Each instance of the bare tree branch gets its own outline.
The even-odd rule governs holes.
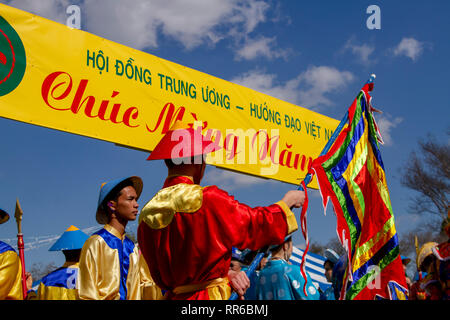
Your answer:
[[[428,213],[439,216],[441,221],[446,218],[449,204],[448,197],[450,189],[450,146],[447,144],[439,144],[432,135],[428,135],[426,140],[419,141],[419,157],[416,152],[412,152],[410,157],[404,168],[400,169],[402,175],[401,184],[419,193],[417,196],[411,198],[412,202],[410,209],[414,212],[419,214]],[[446,133],[450,136],[450,128]]]

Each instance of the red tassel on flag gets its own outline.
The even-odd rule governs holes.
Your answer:
[[[306,296],[308,295],[306,291],[307,282],[307,278],[304,265],[306,258],[307,253],[309,249],[309,240],[307,230],[307,225],[306,216],[308,204],[308,198],[306,185],[304,181],[301,182],[302,186],[305,193],[305,199],[303,204],[300,218],[301,224],[301,230],[306,242],[306,246],[302,257],[300,268],[301,273],[305,281],[303,287],[303,291]]]

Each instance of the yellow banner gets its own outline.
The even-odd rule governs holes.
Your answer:
[[[338,124],[336,120],[247,88],[84,32],[2,4],[0,8],[0,116],[11,119],[107,141],[150,152],[176,119],[202,127],[202,133],[213,138],[224,148],[207,158],[209,163],[219,167],[262,177],[298,184],[306,174],[310,162],[318,155]],[[318,189],[316,179],[309,186]]]

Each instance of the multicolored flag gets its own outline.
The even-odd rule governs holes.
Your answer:
[[[340,240],[347,252],[349,262],[344,277],[344,283],[349,283],[342,288],[340,299],[358,300],[387,299],[407,299],[407,289],[406,280],[399,252],[399,243],[394,222],[394,218],[383,165],[379,148],[381,137],[372,114],[371,97],[369,93],[373,88],[373,84],[370,80],[364,86],[348,110],[348,125],[340,131],[330,150],[313,161],[311,169],[317,176],[325,210],[330,197],[337,217],[337,232]]]

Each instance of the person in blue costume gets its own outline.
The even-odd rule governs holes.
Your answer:
[[[15,250],[9,244],[0,241],[0,300],[23,300],[22,279],[22,267],[20,259]],[[0,225],[8,221],[10,217],[6,211],[0,209]]]
[[[332,273],[332,286],[334,290],[335,299],[339,301],[340,294],[343,287],[344,278],[346,269],[347,267],[347,260],[348,262],[347,254],[342,254],[339,258],[334,267]],[[347,288],[352,284],[348,280],[346,284]]]
[[[38,300],[76,300],[79,298],[78,293],[78,282],[79,260],[82,247],[89,236],[75,226],[71,225],[52,246],[48,251],[62,251],[66,259],[64,265],[43,277],[39,285],[37,296]]]
[[[407,273],[407,266],[411,260],[411,259],[405,256],[401,256],[402,263],[405,274],[406,280],[406,282],[408,286],[408,290],[409,292],[412,283],[410,278],[409,277]]]
[[[320,300],[337,300],[335,294],[335,290],[333,284],[333,271],[334,267],[339,260],[339,256],[334,250],[330,249],[326,249],[325,254],[324,254],[326,259],[324,263],[325,275],[327,281],[332,283],[332,285],[323,292],[320,296]]]
[[[101,184],[96,216],[97,222],[105,225],[102,229],[90,236],[82,248],[79,265],[79,299],[84,300],[141,300],[140,255],[137,246],[125,234],[127,223],[136,219],[139,205],[137,201],[143,189],[143,183],[141,177],[133,176],[131,177],[118,179]]]
[[[20,258],[15,249],[5,242],[0,241],[0,300],[23,300],[24,298],[22,283],[22,264]],[[36,298],[33,290],[31,290],[33,279],[30,272],[25,272],[25,278],[27,289],[27,294],[25,298],[27,300],[32,300]],[[0,208],[0,224],[6,223],[10,218],[9,214]]]
[[[256,290],[257,284],[259,280],[260,270],[264,267],[267,262],[268,253],[264,255],[255,271],[250,275],[249,279],[250,283],[250,287],[246,291],[244,295],[244,300],[257,300]],[[258,251],[252,251],[247,249],[242,252],[242,264],[241,271],[246,272],[253,260],[257,256]]]
[[[241,259],[242,252],[236,248],[234,246],[232,249],[232,255],[230,265],[230,270],[237,271],[235,272],[241,271],[242,265],[242,257]]]
[[[292,236],[288,236],[282,244],[272,247],[270,251],[272,255],[271,259],[261,271],[259,275],[259,279],[256,290],[257,300],[319,300],[320,296],[319,292],[313,283],[309,274],[305,270],[306,276],[306,280],[302,275],[299,266],[288,263],[293,250]],[[303,289],[306,281],[306,290],[307,294],[305,296]]]

